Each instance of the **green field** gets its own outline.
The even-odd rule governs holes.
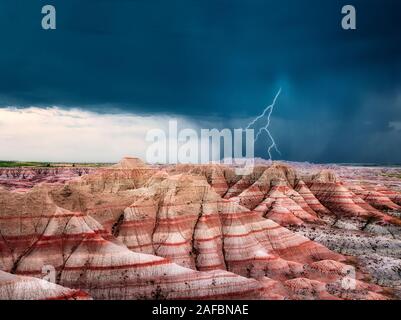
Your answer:
[[[49,163],[35,162],[26,162],[8,161],[0,161],[0,167],[47,167],[51,165]]]

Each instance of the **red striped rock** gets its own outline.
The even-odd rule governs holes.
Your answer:
[[[266,201],[263,202],[254,210],[258,212],[263,213],[263,216],[272,220],[283,226],[300,226],[304,224],[303,220],[295,215],[291,210],[287,208],[283,200],[280,199],[270,203]]]
[[[96,253],[85,259],[81,258],[87,256],[88,251],[92,250],[94,243],[88,243],[80,246],[65,267],[60,281],[67,286],[84,288],[98,299],[189,299],[194,298],[199,299],[245,297],[259,297],[260,286],[256,281],[252,281],[224,271],[206,272],[198,272],[176,265],[165,259],[150,255],[135,253],[115,244],[109,242],[99,244],[97,240],[96,247]],[[81,275],[84,269],[84,276]]]
[[[331,214],[329,210],[320,203],[319,201],[309,189],[306,185],[301,179],[296,185],[295,189],[301,196],[305,201],[310,208],[316,213],[321,216],[329,215]]]
[[[123,220],[116,235],[125,242],[129,249],[152,253],[168,258],[186,267],[195,268],[195,253],[194,242],[198,236],[203,246],[210,246],[207,251],[209,259],[213,255],[210,251],[213,246],[219,246],[218,237],[221,233],[221,227],[218,215],[217,202],[221,199],[211,188],[205,180],[185,175],[177,175],[171,177],[147,190],[138,190],[136,197],[138,199],[130,207],[125,210]],[[213,260],[203,259],[213,266],[222,263],[221,259]],[[206,237],[202,229],[211,236],[211,240]]]
[[[240,177],[236,175],[234,169],[224,165],[211,164],[203,165],[191,165],[179,165],[172,167],[168,168],[168,172],[173,175],[178,174],[185,174],[198,175],[206,178],[206,179],[209,184],[220,196],[224,196],[227,192],[230,186],[236,183],[240,178]]]
[[[251,186],[242,191],[238,196],[230,198],[248,209],[253,209],[257,207],[266,197],[268,193],[271,188],[272,183],[276,181],[286,181],[291,187],[295,185],[295,182],[297,178],[295,172],[292,168],[278,163],[274,164],[264,171],[260,176]]]
[[[292,168],[282,164],[256,167],[254,173],[246,177],[237,176],[233,168],[218,165],[149,167],[134,159],[125,159],[115,167],[102,169],[78,179],[72,179],[64,184],[40,185],[27,192],[19,193],[0,190],[0,270],[41,278],[44,265],[54,266],[58,284],[71,288],[84,290],[97,299],[259,298],[278,299],[379,299],[386,298],[383,288],[366,283],[364,275],[357,270],[356,289],[346,290],[341,283],[347,275],[347,258],[282,226],[291,225],[293,230],[307,230],[311,224],[318,235],[328,227],[319,219],[331,214],[325,205],[338,215],[363,217],[366,226],[372,217],[385,221],[386,216],[363,199],[329,172],[323,172],[312,179],[302,176],[312,189],[305,185]]]
[[[375,208],[381,210],[396,210],[401,209],[401,207],[393,202],[390,198],[383,194],[375,190],[365,190],[362,186],[354,184],[348,184],[347,186],[349,190],[350,190],[357,195],[366,202]]]
[[[253,170],[251,174],[244,176],[239,177],[239,180],[229,188],[224,197],[224,198],[229,199],[237,196],[246,189],[256,182],[268,167],[262,166],[258,166],[253,169]]]
[[[282,180],[272,182],[273,185],[266,198],[256,209],[254,210],[284,226],[289,225],[301,225],[305,222],[314,223],[318,223],[322,222],[317,218],[316,213],[310,208],[302,197],[294,190],[289,188],[286,182]]]
[[[332,212],[339,216],[346,216],[350,218],[362,220],[376,220],[397,225],[401,225],[401,221],[398,219],[381,212],[362,199],[361,197],[349,190],[343,182],[337,180],[333,172],[324,170],[313,178],[309,186],[310,189],[322,204],[323,204]]]
[[[71,167],[67,168],[59,167],[47,167],[43,168],[37,167],[30,168],[26,167],[20,167],[16,168],[0,168],[0,184],[10,189],[25,190],[32,188],[36,184],[44,182],[49,183],[63,183],[77,177],[80,177],[87,174],[93,173],[96,169],[85,167]]]
[[[47,281],[31,277],[21,276],[15,275],[0,271],[0,300],[86,300],[91,298],[86,293],[80,290],[75,290],[67,288],[51,283]]]
[[[124,242],[133,250],[140,250],[144,252],[153,253],[166,257],[182,265],[200,270],[212,270],[225,269],[238,274],[259,279],[267,276],[283,281],[289,277],[296,277],[302,274],[305,268],[305,264],[329,258],[343,260],[343,257],[270,221],[262,218],[255,212],[249,211],[233,202],[220,199],[216,193],[204,181],[183,175],[179,175],[167,178],[160,188],[152,191],[138,190],[138,200],[125,211],[123,222],[120,224],[118,238]],[[174,218],[180,211],[185,200],[192,205],[181,218]],[[192,215],[187,214],[194,211]]]
[[[169,259],[178,264],[190,268],[203,271],[225,269],[243,276],[259,279],[267,276],[280,281],[301,276],[309,263],[327,259],[343,261],[343,257],[313,242],[277,225],[273,228],[265,227],[260,231],[260,227],[273,222],[263,218],[256,212],[252,212],[232,201],[222,200],[205,175],[202,168],[201,172],[186,174],[178,174],[173,170],[152,175],[141,187],[130,191],[132,202],[119,217],[115,215],[114,234],[133,251],[153,254]],[[306,207],[307,203],[297,191],[293,190],[284,173],[275,169],[265,175],[270,185],[264,190],[270,190],[262,197],[269,199],[269,191],[275,188],[279,177],[288,183],[280,192],[288,193],[289,197],[285,197],[286,205],[296,212],[314,220],[317,217],[310,214],[300,206]],[[112,195],[117,199],[121,196],[121,192],[116,192]],[[282,242],[289,234],[291,241]],[[97,211],[90,213],[96,218]],[[278,243],[285,243],[282,248]],[[321,279],[326,279],[323,273]],[[314,211],[309,207],[308,212]],[[292,183],[296,184],[295,178]],[[277,243],[271,240],[276,239]]]
[[[21,194],[5,192],[1,194],[2,203],[0,220],[3,239],[12,253],[13,265],[9,271],[22,275],[42,277],[43,266],[52,266],[57,273],[56,279],[59,284],[71,288],[78,288],[90,293],[93,298],[100,299],[207,298],[258,297],[262,286],[259,283],[225,271],[199,272],[179,266],[166,259],[150,255],[133,252],[117,241],[101,227],[99,223],[89,216],[79,213],[74,213],[56,206],[51,202],[45,190],[36,187],[31,193]],[[0,269],[7,270],[9,266],[0,264]],[[21,203],[23,209],[19,212],[15,210]],[[10,254],[2,251],[1,256]],[[7,204],[3,205],[6,198]]]
[[[394,203],[400,206],[401,206],[401,192],[397,192],[386,187],[382,185],[377,185],[375,186],[367,186],[367,187],[368,190],[372,190],[378,192],[383,195],[387,197]]]
[[[176,175],[169,178],[152,188],[138,190],[136,194],[137,200],[129,207],[125,211],[116,236],[132,250],[154,254],[167,258],[183,266],[200,270],[226,269],[242,275],[260,277],[276,269],[276,273],[302,270],[302,265],[297,265],[298,261],[302,262],[319,260],[319,253],[323,256],[341,257],[320,246],[283,228],[280,232],[292,234],[292,242],[284,243],[284,247],[270,241],[276,234],[277,224],[271,232],[269,227],[259,228],[271,223],[256,213],[240,206],[232,201],[224,200],[203,180],[186,175]],[[292,250],[296,251],[296,246],[306,247],[309,242],[312,251],[305,250],[297,256],[289,257],[290,262],[281,259],[280,255]],[[295,202],[288,198],[292,206],[308,218],[312,216],[307,213]],[[279,254],[273,252],[279,247]]]
[[[58,206],[74,212],[76,211],[83,212],[96,218],[103,226],[107,231],[112,232],[113,226],[117,219],[122,214],[124,209],[132,203],[132,194],[133,190],[143,187],[150,179],[163,179],[163,173],[152,168],[144,167],[138,167],[131,169],[108,168],[99,170],[94,174],[85,176],[78,180],[68,181],[66,184],[58,186],[51,186],[50,193],[53,200]]]
[[[313,178],[309,186],[309,188],[319,201],[332,212],[341,215],[346,215],[354,217],[367,218],[373,214],[355,203],[355,195],[344,186],[342,182],[337,181],[334,173],[330,171],[323,171]]]

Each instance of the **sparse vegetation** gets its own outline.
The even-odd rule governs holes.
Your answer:
[[[48,164],[47,163],[37,162],[27,162],[9,161],[0,161],[0,167],[44,167]]]

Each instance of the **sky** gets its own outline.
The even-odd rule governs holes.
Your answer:
[[[272,114],[270,130],[282,154],[273,153],[273,159],[316,162],[401,163],[401,2],[386,0],[304,0],[248,0],[142,0],[67,0],[1,0],[0,8],[0,160],[74,161],[116,161],[126,153],[143,157],[146,152],[145,135],[152,128],[165,128],[168,119],[177,119],[183,128],[243,128],[271,103],[278,90],[282,89]],[[41,29],[41,7],[47,4],[53,4],[57,11],[57,30]],[[341,9],[347,3],[356,7],[357,30],[342,30],[341,25]],[[265,134],[255,145],[256,156],[266,158],[269,137]]]

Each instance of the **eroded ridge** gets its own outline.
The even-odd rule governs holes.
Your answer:
[[[62,182],[39,182],[32,187],[16,188],[9,180],[0,191],[0,269],[14,275],[41,278],[43,266],[50,265],[55,267],[57,285],[81,292],[95,299],[169,299],[190,298],[195,299],[226,298],[287,299],[389,299],[397,297],[401,279],[393,267],[399,265],[400,239],[399,190],[388,185],[373,185],[371,181],[344,178],[344,174],[330,168],[305,168],[279,163],[262,163],[248,176],[237,176],[233,167],[214,164],[204,165],[149,166],[137,159],[125,158],[118,165],[98,169]]]

